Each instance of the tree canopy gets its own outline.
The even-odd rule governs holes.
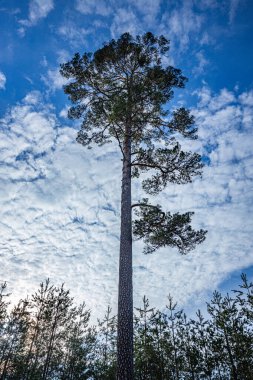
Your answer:
[[[172,296],[168,296],[167,304],[160,310],[150,305],[148,298],[144,296],[142,305],[135,309],[134,318],[134,356],[135,372],[133,380],[223,380],[252,380],[253,358],[253,283],[247,279],[246,275],[242,274],[241,285],[229,294],[223,295],[216,290],[207,305],[207,311],[197,311],[195,317],[189,318],[173,299]],[[5,284],[0,285],[0,379],[6,380],[113,380],[116,376],[116,362],[117,316],[112,314],[112,309],[108,307],[104,316],[95,325],[91,325],[90,314],[96,320],[96,310],[87,310],[84,303],[77,305],[64,286],[57,287],[47,280],[29,297],[24,297],[15,305],[9,306],[9,295]]]
[[[131,139],[131,172],[132,178],[138,178],[142,173],[151,171],[151,177],[142,181],[143,188],[147,193],[153,195],[158,193],[170,183],[177,184],[184,184],[192,181],[193,177],[201,174],[203,163],[199,154],[190,152],[184,152],[175,137],[178,133],[186,138],[197,139],[197,129],[194,125],[194,118],[187,109],[181,107],[176,110],[170,111],[167,106],[168,101],[172,99],[175,88],[183,88],[187,80],[180,70],[163,64],[163,58],[169,49],[169,42],[164,36],[156,37],[149,32],[141,36],[133,37],[128,33],[123,34],[118,40],[112,40],[94,53],[84,53],[81,57],[78,52],[71,61],[61,66],[61,74],[72,81],[63,88],[73,104],[68,114],[71,119],[82,118],[81,129],[78,134],[77,141],[90,149],[93,144],[103,145],[116,138],[124,158],[124,143],[127,134]],[[144,201],[138,203],[144,206],[136,213],[141,219],[134,224],[134,235],[138,238],[143,238],[147,244],[145,252],[153,252],[158,248],[164,246],[173,246],[179,248],[181,253],[186,253],[204,240],[206,231],[202,230],[194,231],[190,225],[192,213],[180,214],[161,213],[161,206],[153,207],[148,210],[149,203]],[[126,125],[131,129],[126,131]]]

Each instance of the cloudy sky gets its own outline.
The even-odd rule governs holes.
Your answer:
[[[95,51],[105,42],[127,31],[136,34],[151,31],[156,34],[163,34],[172,41],[168,62],[181,69],[189,79],[186,89],[177,92],[173,103],[191,108],[199,128],[199,141],[185,143],[186,147],[203,155],[206,166],[201,179],[196,179],[192,185],[170,186],[156,199],[168,211],[195,211],[193,222],[194,228],[204,228],[209,231],[206,241],[188,256],[180,256],[176,250],[169,248],[161,249],[153,255],[143,256],[141,242],[134,242],[134,298],[136,307],[145,293],[152,305],[160,308],[166,304],[167,296],[170,292],[182,307],[189,309],[202,308],[214,289],[225,291],[237,287],[242,270],[253,278],[253,252],[252,248],[253,218],[252,186],[253,182],[253,157],[252,153],[253,117],[253,51],[252,46],[253,24],[253,2],[249,0],[77,0],[15,0],[0,0],[0,7],[0,220],[0,281],[7,281],[15,299],[35,290],[39,283],[49,276],[56,285],[64,282],[78,300],[83,301],[101,317],[109,303],[116,312],[118,269],[121,161],[116,143],[89,151],[75,142],[78,124],[69,121],[66,116],[69,104],[62,90],[64,82],[59,73],[59,64],[70,59],[75,52]],[[136,201],[143,195],[140,185],[136,182],[133,187],[133,197]]]

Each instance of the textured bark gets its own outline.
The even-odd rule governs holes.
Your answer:
[[[126,129],[126,133],[123,150],[122,188],[121,203],[121,224],[120,247],[119,270],[119,281],[118,304],[118,330],[117,353],[118,358],[117,363],[117,380],[133,380],[133,302],[132,279],[132,228],[131,205],[131,144],[130,131]]]

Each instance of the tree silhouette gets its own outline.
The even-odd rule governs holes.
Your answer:
[[[252,321],[253,305],[252,301],[253,291],[253,283],[247,280],[246,275],[242,275],[242,285],[230,295],[223,296],[215,291],[212,299],[207,305],[209,316],[208,320],[198,311],[195,319],[188,319],[169,295],[167,307],[160,311],[149,305],[149,300],[144,296],[142,307],[135,309],[134,322],[134,349],[135,371],[133,380],[235,380],[253,380],[253,340]],[[8,301],[6,290],[6,284],[2,284],[2,297],[5,301],[0,302],[1,327],[0,334],[0,380],[111,380],[116,378],[116,341],[117,319],[110,313],[112,308],[108,307],[105,317],[94,327],[88,325],[90,314],[84,303],[74,307],[69,292],[62,287],[56,287],[46,280],[30,298],[21,299],[12,309],[6,308]],[[52,341],[52,331],[55,335]]]
[[[133,304],[132,277],[132,227],[135,238],[143,238],[146,244],[145,253],[150,253],[163,246],[177,247],[181,253],[186,253],[204,240],[206,231],[194,231],[190,225],[192,213],[174,214],[163,212],[160,205],[152,206],[146,198],[133,205],[131,199],[131,186],[132,178],[137,178],[144,172],[151,171],[151,177],[142,181],[143,189],[149,194],[156,194],[166,187],[168,183],[181,184],[191,182],[192,178],[201,173],[202,165],[201,158],[197,153],[184,152],[174,137],[178,134],[186,138],[197,139],[197,129],[193,126],[194,120],[189,111],[184,108],[180,108],[170,113],[166,103],[173,98],[173,88],[183,88],[186,80],[179,69],[163,65],[163,58],[169,50],[169,41],[162,36],[156,37],[150,31],[142,36],[133,37],[128,33],[123,34],[118,40],[112,40],[94,53],[85,53],[81,56],[77,53],[71,61],[61,65],[61,74],[70,81],[64,88],[73,104],[68,114],[71,119],[82,118],[82,125],[77,137],[78,142],[89,148],[94,144],[102,145],[116,138],[122,155],[121,231],[120,240],[118,313],[117,378],[121,380],[133,380]],[[132,208],[139,209],[136,213],[139,218],[132,224]]]

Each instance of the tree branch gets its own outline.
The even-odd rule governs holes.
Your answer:
[[[161,223],[165,218],[166,215],[165,212],[164,212],[159,209],[159,207],[152,205],[144,203],[135,203],[131,205],[131,208],[138,207],[147,207],[156,209],[162,216],[162,220],[159,223],[160,225]]]
[[[173,170],[168,171],[168,169],[164,167],[157,165],[153,164],[149,164],[143,163],[134,162],[130,165],[133,166],[139,166],[148,167],[156,169],[158,169],[163,173],[165,174],[169,172],[172,172]]]

